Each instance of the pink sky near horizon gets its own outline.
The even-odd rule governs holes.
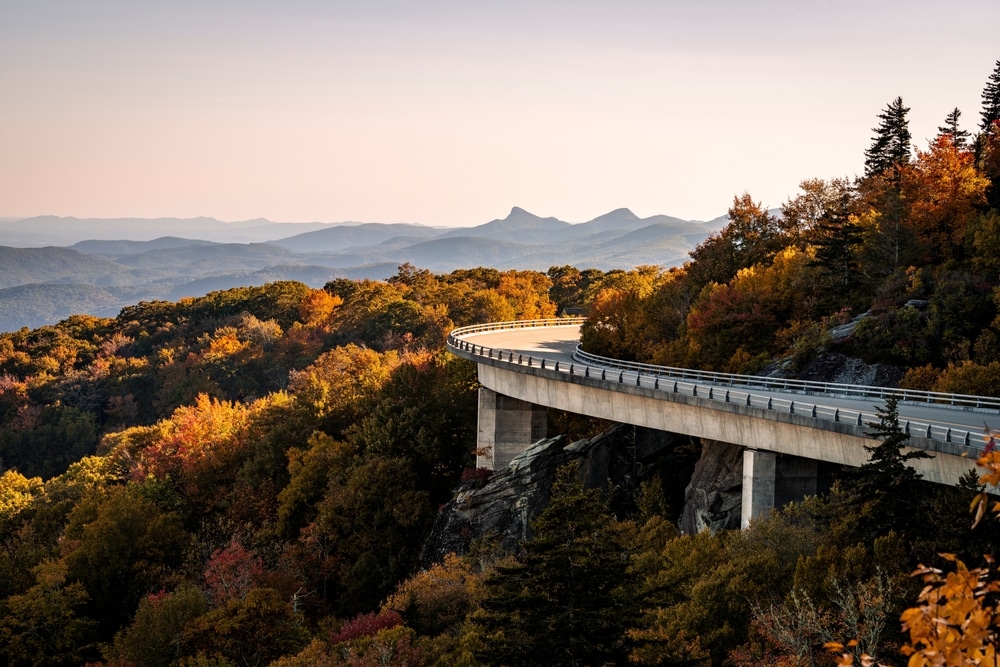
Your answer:
[[[864,3],[850,0],[819,8],[803,2],[682,2],[567,0],[547,2],[359,2],[195,0],[164,2],[13,0],[0,8],[0,216],[151,217],[213,217],[224,220],[403,222],[453,226],[481,224],[516,207],[578,223],[623,206],[643,217],[661,213],[692,219],[714,219],[744,190],[772,208],[782,204],[805,178],[850,176],[860,172],[877,114],[898,94],[911,109],[911,128],[916,145],[925,146],[952,107],[960,107],[965,129],[979,126],[980,93],[1000,54],[1000,3],[990,1]]]

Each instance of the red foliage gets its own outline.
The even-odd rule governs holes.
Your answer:
[[[150,593],[146,596],[149,601],[154,604],[159,602],[168,597],[169,593],[165,589],[161,588],[158,592]]]
[[[373,636],[381,630],[387,629],[402,625],[403,621],[401,616],[395,611],[389,610],[377,613],[362,614],[347,622],[335,633],[331,633],[329,643],[335,645],[362,637]]]
[[[262,562],[251,552],[247,550],[234,538],[228,547],[214,551],[208,562],[204,573],[205,583],[208,588],[208,596],[213,605],[221,605],[231,600],[245,597],[252,587],[254,582],[263,572]]]

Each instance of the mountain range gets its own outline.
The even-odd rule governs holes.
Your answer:
[[[227,223],[210,218],[178,219],[83,219],[48,216],[0,220],[0,332],[50,324],[77,313],[114,317],[121,307],[145,300],[175,299],[243,285],[256,285],[279,280],[298,280],[317,288],[336,277],[383,279],[394,274],[404,261],[439,273],[480,266],[546,271],[550,266],[570,264],[580,268],[629,269],[642,264],[673,266],[682,263],[697,244],[726,224],[726,216],[703,222],[658,215],[642,219],[625,207],[575,225],[550,216],[543,218],[515,206],[505,218],[466,228],[449,228],[401,223],[280,223],[261,219]]]

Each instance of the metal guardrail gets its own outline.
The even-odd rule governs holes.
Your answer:
[[[831,395],[840,397],[884,399],[894,395],[901,401],[939,404],[943,405],[998,410],[1000,406],[1000,398],[905,389],[775,378],[737,374],[721,373],[629,362],[587,353],[579,345],[573,355],[577,360],[613,368],[669,377],[674,377],[733,387],[755,387],[779,390],[792,393]]]
[[[573,357],[582,364],[562,364],[558,361],[505,349],[488,348],[463,339],[477,334],[520,329],[579,325],[586,318],[562,318],[493,323],[457,328],[449,334],[447,344],[452,348],[514,365],[539,368],[579,376],[648,388],[659,391],[801,415],[816,419],[860,426],[879,422],[878,413],[827,406],[820,404],[755,394],[752,389],[778,390],[807,395],[825,395],[846,398],[865,398],[884,399],[892,395],[909,402],[933,403],[949,407],[991,409],[1000,408],[1000,399],[985,397],[835,383],[827,383],[710,372],[624,361],[586,353],[578,345]],[[924,422],[905,420],[900,424],[907,435],[979,449],[985,445],[980,433]]]

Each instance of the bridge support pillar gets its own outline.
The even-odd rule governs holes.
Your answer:
[[[743,471],[741,525],[744,529],[749,526],[751,519],[765,515],[775,507],[776,465],[776,453],[768,451],[751,449],[745,449],[743,453]]]
[[[531,444],[546,437],[547,424],[547,408],[497,393],[482,386],[479,391],[477,446],[477,466],[497,470],[506,467],[515,456],[523,451]]]

